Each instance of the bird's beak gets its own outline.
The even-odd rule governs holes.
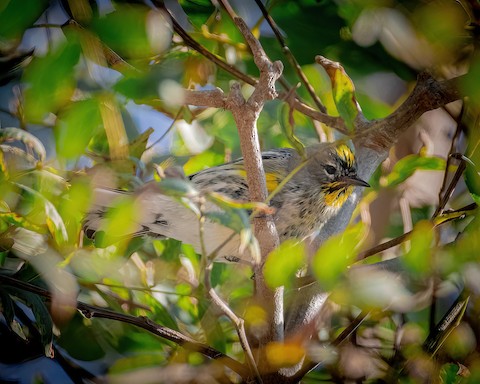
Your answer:
[[[369,183],[361,179],[356,176],[345,176],[343,180],[347,185],[352,185],[364,187],[370,187]]]

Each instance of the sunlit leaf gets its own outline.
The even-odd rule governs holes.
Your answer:
[[[427,157],[415,154],[412,155],[409,155],[399,160],[394,166],[391,172],[385,177],[385,186],[394,187],[400,184],[415,173],[414,172],[418,170],[444,170],[447,162],[443,159],[438,157]]]
[[[280,342],[269,342],[266,347],[266,354],[268,362],[273,366],[277,368],[284,367],[290,367],[295,365],[301,362],[306,352],[304,348],[301,344],[292,342],[278,343]]]
[[[122,239],[138,230],[138,222],[140,222],[139,211],[134,200],[129,195],[116,200],[105,214],[105,220],[95,237],[95,244],[99,247],[105,247]]]
[[[214,145],[214,147],[199,154],[191,157],[183,166],[186,175],[190,175],[197,172],[209,167],[216,166],[223,163],[225,159],[224,154],[224,146],[220,144],[221,145]]]
[[[318,65],[306,65],[301,67],[305,75],[317,94],[330,115],[334,116],[338,116],[338,112],[332,93],[331,81],[326,72],[327,71],[319,70]],[[299,91],[304,91],[300,93],[304,93],[306,97],[306,90],[301,87]]]
[[[129,152],[130,156],[140,159],[142,155],[145,151],[147,147],[148,141],[151,134],[154,133],[154,129],[150,127],[137,137],[131,142],[129,144]]]
[[[76,158],[85,152],[85,149],[102,122],[99,106],[97,100],[93,99],[78,101],[70,104],[67,108],[62,111],[57,120],[55,129],[56,147],[58,155],[66,159]]]
[[[354,128],[354,122],[358,114],[358,107],[355,95],[355,88],[351,79],[347,74],[344,69],[339,63],[317,56],[317,61],[323,66],[331,80],[333,97],[337,109],[345,124],[350,131]]]
[[[8,169],[7,169],[3,152],[4,151],[0,150],[0,182],[4,180],[8,179],[9,175]]]
[[[31,222],[24,217],[19,214],[15,212],[0,212],[0,219],[12,225],[30,230],[36,232],[41,233],[46,232],[44,228]]]
[[[264,275],[266,283],[272,288],[283,286],[290,287],[292,286],[296,273],[305,265],[305,245],[301,242],[293,240],[287,240],[282,243],[268,255],[264,268]]]
[[[18,128],[11,127],[0,129],[0,143],[7,142],[18,141],[25,145],[25,147],[34,152],[40,161],[44,161],[46,157],[46,151],[44,146],[40,140],[35,136],[27,131]]]
[[[40,193],[36,191],[31,188],[19,183],[14,184],[19,188],[28,196],[34,200],[37,200],[41,205],[44,210],[46,218],[46,224],[49,231],[57,242],[57,243],[61,244],[68,241],[68,236],[66,228],[64,223],[55,206]]]
[[[468,161],[465,162],[466,169],[465,172],[465,181],[468,189],[472,197],[477,204],[480,204],[480,134],[479,130],[480,126],[480,121],[478,117],[473,126],[469,131],[469,139],[466,154]]]
[[[27,86],[24,93],[24,101],[25,114],[28,119],[35,122],[41,121],[51,113],[55,113],[63,106],[68,103],[75,89],[74,68],[80,57],[80,46],[73,42],[68,42],[60,45],[53,51],[43,57],[36,57],[32,62],[25,70],[23,79]]]
[[[424,220],[416,224],[412,234],[409,236],[410,242],[410,250],[402,256],[401,260],[410,272],[423,276],[427,275],[431,273],[432,260],[431,259],[431,250],[434,234],[433,224],[429,221]]]
[[[331,289],[335,285],[347,268],[354,260],[356,247],[358,246],[363,234],[363,225],[360,223],[349,228],[343,233],[338,234],[331,237],[325,241],[313,257],[312,264],[313,272],[321,286],[327,290]]]

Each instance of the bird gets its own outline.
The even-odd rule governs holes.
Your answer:
[[[268,192],[274,191],[285,178],[290,177],[269,202],[280,241],[291,239],[301,241],[320,232],[325,223],[336,215],[352,193],[355,187],[369,187],[369,184],[357,176],[357,164],[353,151],[343,142],[338,143],[317,143],[306,147],[303,156],[291,148],[279,148],[265,151],[261,154]],[[117,235],[140,236],[149,236],[155,238],[173,238],[192,245],[197,252],[216,253],[215,262],[238,262],[254,264],[256,260],[248,249],[243,249],[241,237],[230,228],[212,220],[205,221],[201,238],[198,224],[199,220],[198,215],[177,199],[162,192],[155,181],[150,181],[135,191],[131,192],[105,188],[96,188],[94,192],[94,202],[83,223],[84,234],[91,239],[104,225],[106,213],[118,198],[131,196],[135,205],[135,218],[127,233]],[[248,202],[249,196],[243,157],[231,162],[205,169],[186,177],[187,181],[201,194],[216,193],[236,201]],[[205,210],[220,211],[220,207],[207,200]]]

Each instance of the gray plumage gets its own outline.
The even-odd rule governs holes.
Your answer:
[[[353,185],[368,186],[368,184],[356,177],[356,164],[352,153],[344,144],[338,145],[322,143],[307,148],[305,161],[294,149],[284,148],[263,152],[262,157],[269,192],[302,163],[306,161],[305,165],[293,176],[275,196],[269,204],[275,209],[274,219],[281,241],[290,238],[303,239],[321,230],[326,221],[336,214],[353,189]],[[139,217],[132,235],[138,236],[143,235],[171,237],[193,245],[196,251],[201,252],[198,219],[195,213],[171,197],[160,193],[153,181],[133,193]],[[243,158],[232,162],[201,171],[187,178],[201,193],[216,192],[235,200],[248,201],[248,188],[243,167]],[[102,224],[104,213],[112,204],[117,196],[127,194],[124,192],[99,188],[95,190],[95,202],[85,220],[84,229],[87,236],[92,237]],[[212,252],[232,234],[232,230],[217,223],[206,221],[204,228],[204,241],[207,253]],[[249,251],[240,252],[240,238],[236,234],[219,252],[217,261],[252,261]],[[215,204],[207,202],[205,210],[220,210]]]

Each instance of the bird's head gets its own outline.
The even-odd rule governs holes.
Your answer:
[[[309,162],[308,166],[309,170],[320,183],[325,199],[325,205],[333,207],[341,207],[352,193],[355,186],[369,187],[369,184],[357,176],[357,166],[354,154],[348,146],[344,144],[326,144],[315,146],[309,152]]]

